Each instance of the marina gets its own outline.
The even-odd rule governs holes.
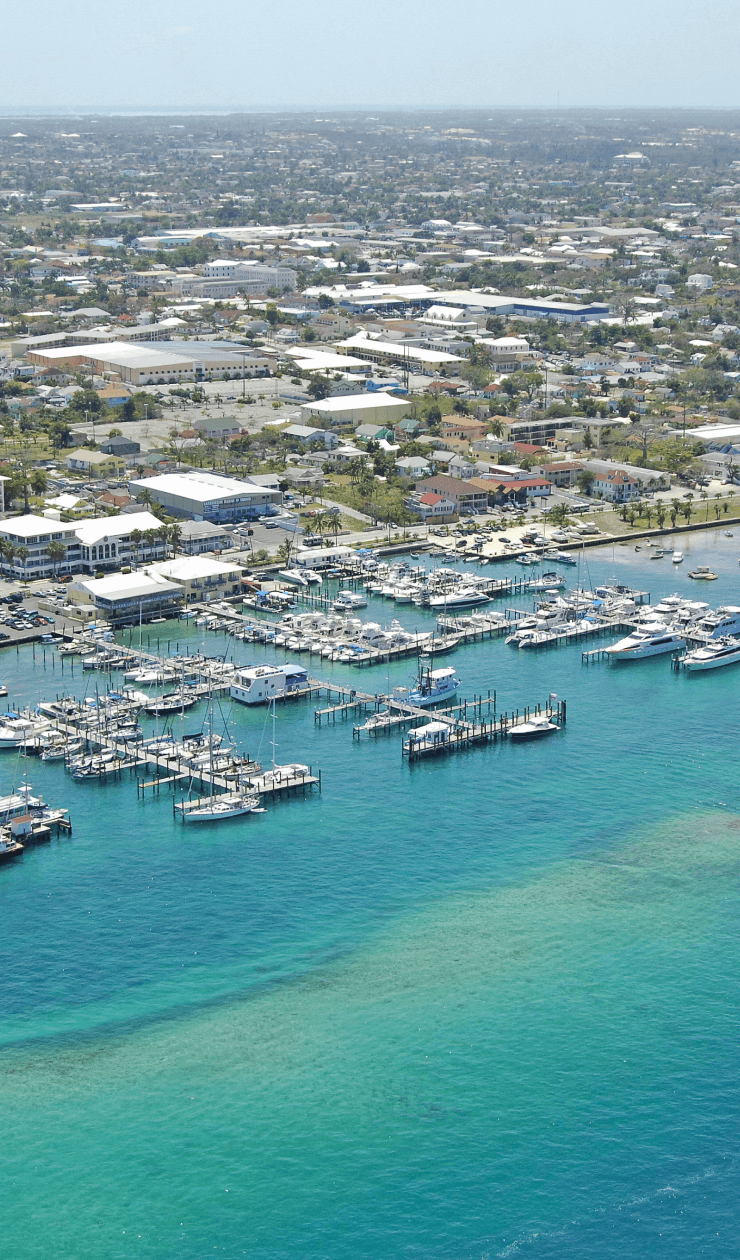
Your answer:
[[[294,707],[299,727],[311,713],[313,730],[351,724],[353,744],[398,735],[404,762],[487,744],[530,742],[565,729],[567,703],[551,692],[548,702],[531,703],[518,686],[517,704],[498,702],[503,661],[535,660],[538,649],[565,648],[591,638],[612,640],[608,646],[581,652],[583,663],[664,655],[688,674],[735,662],[740,605],[711,605],[678,592],[653,601],[645,583],[618,580],[591,581],[588,566],[568,580],[551,568],[531,580],[513,575],[490,581],[461,564],[440,567],[428,556],[423,564],[397,560],[322,576],[321,582],[294,583],[277,607],[246,608],[240,599],[195,603],[178,623],[159,623],[157,635],[132,627],[115,635],[99,623],[52,643],[26,648],[41,679],[50,674],[68,690],[0,715],[0,747],[64,773],[70,786],[126,792],[129,780],[141,804],[169,790],[174,818],[206,827],[230,819],[256,824],[262,811],[276,802],[322,790],[322,770],[308,751],[308,731],[281,766],[276,756],[274,728],[270,763],[265,769],[259,750],[247,753],[244,722],[254,709],[260,748],[279,709],[281,728]],[[360,666],[382,677],[380,684],[360,689],[346,680],[347,668]],[[403,607],[389,620],[379,610],[390,602]],[[482,653],[482,668],[471,668],[474,654]],[[68,824],[68,811],[62,811],[61,833]]]

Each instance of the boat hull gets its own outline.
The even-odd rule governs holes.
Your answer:
[[[684,660],[684,667],[691,672],[701,672],[735,664],[740,663],[740,648],[736,653],[730,654],[723,657],[702,659],[698,660]]]

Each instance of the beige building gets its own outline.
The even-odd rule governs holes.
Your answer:
[[[148,566],[146,572],[150,575],[178,585],[183,589],[185,604],[199,601],[208,601],[215,598],[240,594],[243,569],[237,565],[201,556],[179,556],[175,559]]]

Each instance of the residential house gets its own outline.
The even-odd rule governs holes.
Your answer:
[[[339,439],[334,431],[318,427],[297,424],[292,424],[281,430],[281,435],[297,441],[302,445],[307,446],[315,442],[321,442],[326,449],[335,449],[339,444]]]
[[[479,440],[485,436],[489,427],[488,422],[479,420],[468,416],[445,416],[441,422],[441,430],[442,436],[462,439],[469,442]]]
[[[67,456],[66,463],[68,469],[72,471],[80,471],[99,477],[111,477],[122,476],[126,468],[126,460],[120,456],[99,451],[82,448],[72,452]]]
[[[414,438],[420,431],[422,427],[421,423],[411,417],[406,417],[398,422],[394,427],[395,436],[399,439],[408,441]]]
[[[497,476],[492,477],[472,478],[469,485],[486,490],[490,504],[516,503],[523,505],[533,498],[549,496],[552,492],[552,484],[544,478],[534,477],[515,480],[503,480]]]
[[[396,469],[404,475],[415,478],[419,478],[430,472],[431,466],[427,460],[420,456],[407,456],[396,461]]]
[[[357,440],[366,441],[378,441],[382,439],[388,441],[392,441],[394,436],[393,430],[382,425],[372,424],[362,424],[356,429],[354,435]]]
[[[405,506],[420,517],[422,522],[447,523],[458,519],[456,505],[445,496],[430,491],[422,494],[416,493],[411,495],[405,502]]]
[[[449,500],[454,506],[459,514],[464,515],[478,510],[485,511],[488,504],[488,491],[460,478],[446,475],[437,475],[430,478],[417,482],[415,489],[421,495],[431,492]]]
[[[593,485],[593,492],[611,502],[620,503],[626,503],[640,496],[641,490],[641,483],[637,478],[624,472],[612,470],[612,471],[597,473]]]
[[[101,389],[96,391],[100,399],[109,406],[119,406],[132,397],[132,391],[125,385],[120,382],[112,382]]]

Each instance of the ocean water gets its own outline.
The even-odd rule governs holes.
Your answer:
[[[358,744],[348,722],[315,728],[312,703],[277,710],[277,760],[302,760],[322,769],[323,793],[275,804],[259,817],[187,830],[173,818],[170,795],[139,802],[133,782],[75,785],[60,766],[1,754],[0,783],[4,792],[27,771],[34,788],[71,809],[75,832],[0,870],[0,1080],[4,1196],[1,1253],[12,1257],[192,1259],[214,1254],[268,1260],[327,1258],[654,1257],[735,1256],[740,1176],[738,1021],[740,841],[736,759],[739,670],[676,676],[665,657],[627,665],[581,666],[581,647],[520,654],[499,640],[460,648],[452,658],[467,696],[496,689],[499,707],[522,707],[555,692],[568,701],[567,729],[543,744],[487,746],[412,767],[401,759],[399,734]],[[740,543],[713,532],[680,538],[686,561],[675,569],[622,546],[588,552],[584,583],[617,577],[659,596],[677,590],[715,604],[740,601]],[[97,678],[64,670],[39,648],[4,654],[0,664],[14,703],[94,687]],[[271,757],[272,723],[266,712],[223,704],[223,717],[254,756]],[[280,656],[178,624],[150,628],[149,634],[249,660]],[[315,672],[374,690],[408,680],[414,662],[359,673],[322,662]],[[426,625],[427,613],[382,605],[362,615]],[[721,577],[708,585],[687,580],[688,568],[710,562]]]

